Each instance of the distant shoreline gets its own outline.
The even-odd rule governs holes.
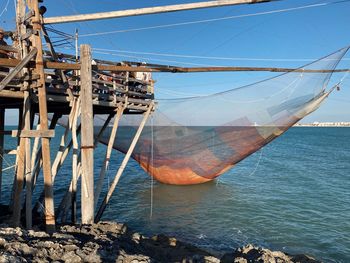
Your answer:
[[[313,122],[315,123],[310,123],[302,124],[298,123],[293,126],[294,127],[350,127],[350,122]]]

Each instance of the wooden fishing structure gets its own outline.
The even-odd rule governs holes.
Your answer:
[[[154,92],[154,82],[151,78],[143,79],[137,77],[137,73],[158,72],[183,73],[192,72],[239,71],[262,71],[285,72],[291,71],[295,69],[280,68],[224,67],[188,68],[150,64],[145,65],[132,62],[115,62],[93,59],[91,55],[91,46],[81,44],[79,58],[71,55],[56,53],[45,26],[49,24],[168,12],[240,4],[269,2],[265,0],[225,0],[112,12],[64,17],[43,18],[45,9],[39,6],[39,0],[17,0],[16,29],[13,46],[0,46],[0,50],[13,53],[16,58],[0,58],[0,109],[0,154],[16,154],[15,172],[12,197],[9,203],[12,214],[12,224],[18,227],[23,221],[28,229],[32,227],[33,213],[43,201],[44,220],[47,232],[54,232],[56,221],[59,215],[65,219],[70,212],[72,222],[77,223],[77,204],[76,199],[78,182],[81,184],[81,224],[89,224],[100,219],[124,170],[147,120],[155,109]],[[115,140],[119,121],[123,114],[139,114],[143,117],[132,142],[109,189],[96,213],[95,210],[111,155],[113,144]],[[58,204],[53,195],[54,181],[71,150],[72,154],[72,176],[69,188],[61,201]],[[99,138],[109,125],[113,127],[110,136],[101,170],[98,175],[97,186],[94,185],[94,149],[99,142]],[[66,121],[65,131],[60,140],[60,147],[56,153],[50,147],[50,140],[55,137],[55,126],[64,116]],[[5,131],[5,112],[9,109],[18,109],[19,119],[18,130]],[[44,180],[44,191],[38,200],[33,200],[32,196],[38,177],[42,172]],[[100,114],[109,115],[95,138],[94,136],[94,117]],[[4,149],[5,136],[18,137],[18,146],[14,149]],[[1,192],[2,161],[1,157],[0,162],[0,190]],[[49,48],[43,51],[43,38]],[[55,201],[58,208],[55,214]],[[49,113],[52,119],[49,123]]]

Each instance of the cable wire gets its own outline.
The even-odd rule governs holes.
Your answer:
[[[137,31],[155,29],[171,27],[188,25],[204,23],[220,21],[234,19],[249,17],[279,13],[300,10],[310,8],[321,7],[337,3],[344,2],[344,1],[336,2],[327,2],[315,4],[301,6],[289,8],[273,10],[269,11],[255,13],[240,15],[229,16],[217,18],[200,20],[191,21],[160,25],[145,27],[128,29],[111,31],[99,32],[84,34],[80,35],[80,37],[86,37],[106,35],[108,34],[123,33]]]

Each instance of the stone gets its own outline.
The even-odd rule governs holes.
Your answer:
[[[67,245],[63,246],[63,248],[65,251],[66,252],[74,251],[78,249],[78,246],[77,246],[73,244],[69,244],[71,245]]]
[[[4,254],[0,254],[0,263],[14,263],[27,262],[25,261],[20,261],[22,260],[18,257],[14,256],[7,252],[2,253]]]
[[[175,247],[177,245],[177,241],[176,238],[172,237],[170,238],[169,239],[169,245]]]
[[[7,242],[6,240],[0,237],[0,247],[4,247]]]
[[[87,256],[83,257],[82,258],[84,262],[99,263],[102,262],[102,261],[99,255],[92,253],[94,254],[85,255]]]
[[[48,253],[46,249],[38,249],[36,253],[36,257],[41,258],[42,258],[42,259],[47,257],[48,255]]]
[[[217,258],[213,256],[205,256],[204,258],[204,262],[209,263],[220,263],[220,260]]]
[[[74,239],[74,236],[70,234],[64,233],[54,233],[52,236],[52,237],[60,239],[64,239],[68,240],[70,239]]]
[[[141,235],[138,233],[134,233],[132,236],[132,240],[136,242],[138,244],[141,238]]]
[[[82,259],[72,251],[71,251],[67,253],[66,253],[63,255],[61,260],[68,263],[77,263],[82,262]]]
[[[50,237],[49,234],[48,234],[45,232],[41,231],[37,231],[29,230],[28,232],[28,236],[31,237],[37,237],[41,238],[46,237]]]
[[[242,257],[238,257],[236,258],[235,258],[233,262],[236,263],[247,263],[248,261]]]
[[[37,251],[37,249],[31,247],[26,244],[21,244],[18,249],[18,250],[22,255],[27,257],[30,256],[35,256],[35,255]]]

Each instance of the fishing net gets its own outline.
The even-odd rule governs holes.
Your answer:
[[[204,96],[180,99],[173,99],[157,100],[156,110],[149,119],[134,150],[132,156],[141,166],[145,170],[158,181],[169,184],[194,184],[206,182],[212,180],[226,171],[242,160],[279,136],[295,123],[318,108],[321,102],[328,96],[327,86],[333,72],[322,72],[322,70],[334,70],[339,62],[346,52],[346,48],[296,70],[260,82],[208,96]],[[125,153],[128,149],[142,118],[140,115],[124,115],[120,122],[114,148]],[[107,145],[111,128],[108,128],[101,139]],[[102,120],[96,118],[96,126],[101,126]]]

